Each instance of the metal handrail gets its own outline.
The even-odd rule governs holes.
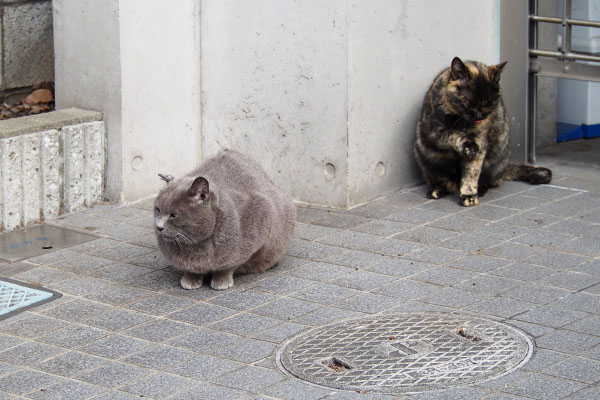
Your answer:
[[[600,56],[596,56],[579,53],[575,53],[571,52],[565,53],[558,51],[549,51],[534,49],[529,49],[529,55],[534,56],[547,57],[551,57],[563,60],[568,60],[573,61],[577,60],[584,61],[600,62]]]
[[[557,17],[547,17],[535,15],[530,15],[529,18],[531,21],[552,23],[561,24],[565,23],[569,25],[583,26],[600,28],[600,21],[592,21],[573,19],[565,19]]]

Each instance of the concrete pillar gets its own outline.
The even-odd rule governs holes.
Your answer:
[[[54,11],[57,108],[80,107],[104,112],[107,129],[107,166],[106,195],[109,200],[127,202],[153,195],[162,185],[157,176],[158,172],[174,175],[183,174],[200,163],[200,69],[199,6],[196,0],[180,0],[176,6],[157,0],[146,0],[142,3],[123,0],[108,0],[100,2],[91,0],[53,0]]]

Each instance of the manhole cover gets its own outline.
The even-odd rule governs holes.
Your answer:
[[[51,225],[44,224],[30,227],[14,231],[8,233],[0,234],[0,261],[13,262],[33,257],[53,251],[72,246],[96,239],[97,237],[83,233],[68,229]]]
[[[51,301],[62,296],[60,293],[47,289],[30,285],[5,278],[0,281],[0,320],[8,317],[32,307]]]
[[[470,315],[428,313],[424,314],[391,314],[374,317],[341,321],[311,330],[293,338],[282,347],[278,354],[279,366],[293,375],[310,382],[338,389],[372,391],[390,393],[416,392],[440,389],[473,383],[502,375],[522,366],[532,354],[533,344],[524,333],[510,326],[501,323]]]

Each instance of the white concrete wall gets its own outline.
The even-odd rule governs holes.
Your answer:
[[[490,63],[499,61],[499,0],[448,2],[426,0],[182,0],[175,6],[156,0],[147,0],[142,3],[113,0],[101,6],[90,0],[55,0],[55,22],[58,17],[57,62],[61,76],[57,81],[59,106],[87,107],[105,111],[109,133],[109,149],[107,191],[110,199],[133,200],[155,193],[160,186],[155,173],[180,174],[198,164],[199,160],[226,148],[239,150],[259,160],[274,181],[302,202],[339,207],[351,206],[418,182],[411,153],[415,124],[423,97],[434,76],[456,56]],[[114,93],[100,88],[98,81],[113,85]],[[94,79],[89,88],[81,83],[90,75]]]
[[[416,122],[424,95],[437,73],[449,66],[453,57],[458,56],[465,60],[474,59],[490,64],[497,61],[499,53],[496,39],[497,19],[495,2],[474,0],[455,2],[412,0],[351,0],[348,7],[349,35],[348,43],[349,113],[348,151],[349,157],[349,206],[361,203],[419,180],[411,152]]]
[[[91,0],[54,0],[57,108],[79,107],[104,112],[108,133],[106,195],[110,200],[128,202],[149,196],[157,192],[162,185],[156,173],[181,174],[200,164],[200,72],[199,3],[194,0],[181,0],[175,5],[157,0],[146,0],[139,2],[120,0],[95,1]]]

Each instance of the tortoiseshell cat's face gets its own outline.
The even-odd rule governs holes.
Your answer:
[[[471,124],[483,121],[495,110],[501,100],[501,94],[499,82],[501,73],[506,62],[498,65],[488,66],[478,63],[471,62],[467,64],[463,63],[459,58],[454,58],[451,65],[450,74],[450,78],[445,95],[445,101],[452,108],[453,114],[461,115],[464,120]]]

